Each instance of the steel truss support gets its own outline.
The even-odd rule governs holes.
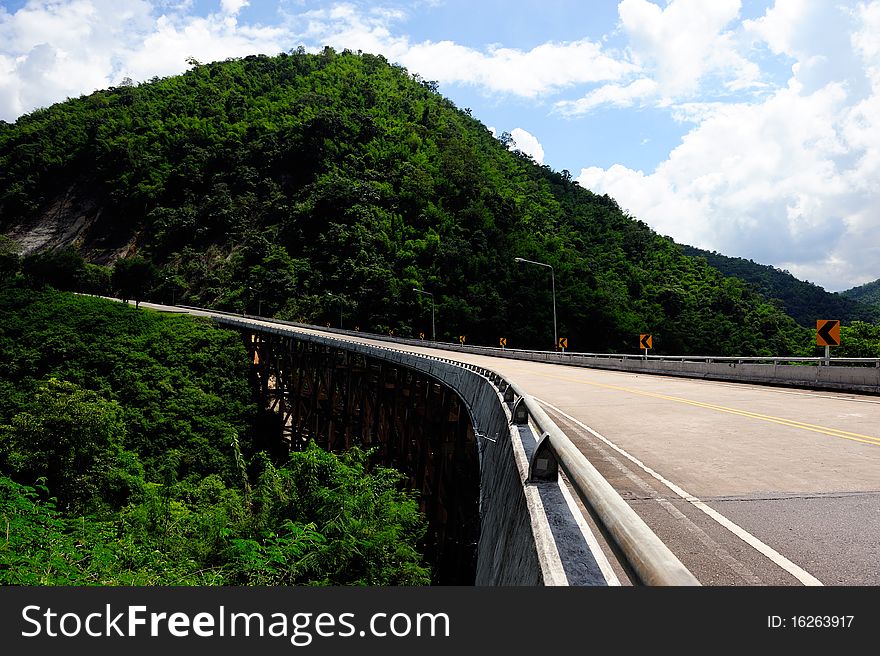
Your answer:
[[[475,576],[476,546],[479,535],[479,468],[475,436],[467,410],[456,393],[425,374],[355,352],[277,334],[257,332],[245,334],[254,380],[265,408],[273,411],[279,420],[282,440],[289,450],[302,450],[311,439],[324,449],[339,453],[353,446],[375,450],[373,462],[403,472],[409,488],[418,492],[419,505],[429,524],[425,545],[426,559],[433,565],[435,584],[472,585]]]

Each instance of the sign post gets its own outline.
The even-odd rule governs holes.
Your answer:
[[[648,350],[653,348],[652,345],[652,334],[640,334],[639,343],[640,347],[644,349],[644,356],[647,361],[648,355]]]
[[[505,337],[501,337],[499,340],[500,347],[503,349],[506,348],[507,343],[507,339]]]
[[[562,350],[563,354],[568,345],[567,338],[568,337],[559,337],[558,340],[558,345],[557,343],[558,348]]]
[[[466,336],[464,335],[460,335],[459,337],[459,341],[461,345],[464,345],[466,340]]]
[[[830,366],[830,346],[840,346],[840,320],[817,320],[816,325],[816,341],[817,345],[825,347],[824,362],[825,366]]]

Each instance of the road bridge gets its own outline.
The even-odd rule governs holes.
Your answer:
[[[794,387],[779,387],[578,366],[521,360],[456,349],[453,345],[389,344],[388,339],[296,326],[304,334],[324,335],[355,344],[447,359],[492,372],[529,394],[649,529],[702,585],[727,586],[770,585],[880,585],[880,568],[876,567],[880,542],[880,395]],[[619,550],[592,508],[584,508],[586,521],[623,585],[632,582],[631,572],[619,562]]]

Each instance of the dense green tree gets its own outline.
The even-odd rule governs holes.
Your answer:
[[[131,256],[117,261],[113,268],[110,280],[111,286],[120,296],[123,300],[134,299],[138,308],[140,302],[154,285],[157,275],[156,268],[151,261],[139,256]]]
[[[780,307],[802,325],[810,328],[815,327],[817,319],[836,319],[846,323],[854,321],[880,322],[880,307],[873,307],[868,298],[864,298],[855,290],[838,293],[828,292],[815,284],[799,280],[789,272],[741,258],[728,257],[716,252],[711,252],[683,245],[682,250],[686,255],[705,259],[711,266],[727,276],[735,277],[750,284],[766,299],[780,301]]]
[[[356,584],[363,585],[424,585],[430,582],[430,571],[420,564],[415,546],[424,535],[425,525],[419,514],[417,502],[411,494],[401,492],[402,474],[387,468],[369,470],[367,453],[355,447],[338,458],[311,443],[304,451],[295,453],[282,469],[265,462],[254,493],[254,530],[257,535],[264,534],[270,527],[283,525],[286,531],[271,541],[238,540],[230,546],[234,575],[240,583],[268,585],[294,585],[307,581],[322,585]]]
[[[87,510],[109,492],[98,487],[110,482],[109,472],[116,468],[121,460],[125,431],[121,410],[115,403],[105,401],[95,393],[81,389],[74,384],[51,378],[39,388],[28,411],[16,414],[9,425],[0,427],[0,459],[17,478],[32,484],[42,478],[57,498],[61,508],[79,512]]]
[[[20,257],[18,244],[11,239],[3,235],[0,235],[0,280],[4,283],[12,279],[13,276],[18,273],[20,266]]]
[[[838,357],[865,358],[880,358],[880,325],[856,321],[849,326],[841,326],[841,346],[833,348],[833,356]]]
[[[880,280],[876,280],[853,288],[840,293],[843,297],[873,306],[880,314]]]
[[[0,291],[0,471],[0,585],[418,585],[430,583],[430,572],[418,550],[426,525],[410,492],[405,491],[400,473],[369,465],[369,454],[357,450],[339,457],[314,447],[288,456],[280,443],[277,421],[257,408],[251,397],[246,353],[238,335],[184,316],[169,316],[95,298],[9,286]]]
[[[552,264],[556,273],[559,330],[574,351],[637,351],[638,332],[655,333],[657,352],[742,354],[778,350],[779,355],[811,352],[810,330],[797,328],[778,304],[765,301],[753,287],[731,282],[621,210],[613,199],[582,189],[566,170],[559,173],[510,148],[508,137],[496,139],[484,124],[437,93],[437,86],[377,56],[328,49],[314,56],[299,50],[274,57],[254,56],[208,64],[196,63],[183,75],[101,91],[25,115],[0,132],[0,231],[49,215],[63,190],[69,221],[82,221],[81,251],[92,262],[106,264],[132,245],[159,269],[158,281],[173,280],[177,301],[239,312],[256,312],[324,324],[338,322],[338,304],[327,299],[345,299],[346,318],[361,329],[411,335],[430,329],[413,286],[435,293],[437,337],[448,341],[466,333],[470,343],[495,344],[503,333],[511,347],[552,348],[552,326],[546,316],[552,293],[539,274],[513,263],[516,256]],[[166,301],[170,282],[142,292]]]
[[[22,259],[21,266],[22,272],[32,285],[39,286],[49,285],[57,289],[71,291],[78,289],[81,282],[86,274],[86,263],[82,255],[73,248],[63,248],[56,250],[50,250],[29,254]]]

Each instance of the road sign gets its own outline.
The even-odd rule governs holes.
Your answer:
[[[558,340],[558,347],[562,349],[568,348],[568,344],[567,337],[559,337]]]
[[[425,335],[424,332],[420,332],[419,334],[419,338],[420,340],[424,340],[425,339]]]
[[[652,342],[652,334],[640,334],[639,343],[641,348],[646,349],[653,349]]]
[[[460,344],[464,344],[466,340],[466,336],[465,335],[461,335],[460,334],[459,339]]]
[[[817,320],[816,325],[816,343],[820,346],[840,346],[840,320]]]
[[[503,348],[507,346],[507,340],[505,337],[501,337],[499,340],[500,347],[502,347]]]

